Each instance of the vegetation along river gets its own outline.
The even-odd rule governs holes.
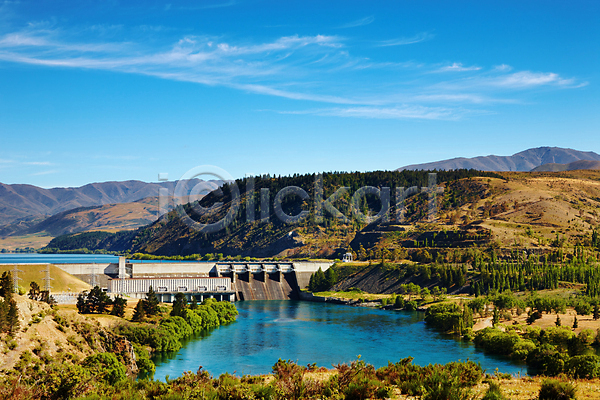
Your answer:
[[[237,321],[229,325],[218,328],[186,342],[181,350],[176,353],[155,355],[154,360],[157,366],[154,378],[164,380],[166,376],[173,378],[180,376],[184,371],[196,372],[200,365],[215,377],[227,371],[239,376],[247,374],[268,374],[278,359],[290,359],[302,365],[312,363],[329,368],[338,363],[350,362],[360,355],[361,359],[377,367],[387,365],[388,361],[396,362],[405,357],[414,357],[414,364],[423,365],[470,359],[479,363],[489,373],[493,373],[497,368],[500,372],[525,375],[526,365],[518,365],[508,360],[487,355],[476,349],[472,343],[459,341],[428,328],[423,321],[424,313],[416,312],[395,312],[369,308],[296,301],[247,301],[235,303],[239,313]]]

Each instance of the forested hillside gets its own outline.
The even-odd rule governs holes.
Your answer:
[[[337,197],[331,199],[331,203],[345,218],[339,218],[328,211],[319,212],[315,200],[315,174],[280,177],[263,176],[255,178],[253,191],[248,179],[239,180],[209,194],[198,203],[186,204],[165,216],[155,223],[128,234],[91,234],[70,235],[57,238],[48,245],[48,249],[69,250],[81,249],[137,252],[159,255],[182,255],[214,253],[235,256],[340,257],[350,246],[357,233],[382,226],[389,228],[396,223],[395,188],[428,187],[429,171],[378,171],[367,173],[323,173],[322,198],[327,199],[338,191]],[[442,171],[437,174],[437,183],[447,187],[443,194],[438,195],[440,210],[448,210],[485,197],[487,192],[485,185],[472,179],[476,177],[502,178],[495,173],[462,170],[454,171]],[[388,221],[369,225],[367,221],[353,218],[351,203],[352,197],[360,188],[369,186],[379,188],[390,187],[390,207]],[[413,224],[427,220],[428,194],[415,190],[407,196],[403,223]],[[363,196],[358,196],[360,213],[373,217],[381,210],[382,202],[373,194],[368,193]],[[182,214],[206,225],[220,220],[229,222],[223,228],[215,232],[206,233],[191,228],[181,220]],[[303,200],[298,194],[291,194],[282,198],[280,210],[274,206],[277,195],[283,188],[300,187],[307,195]],[[307,214],[302,220],[295,223],[286,223],[276,215],[281,212],[293,216]],[[239,193],[237,212],[229,212],[237,193]],[[467,238],[459,235],[448,239],[453,243]],[[260,197],[268,190],[268,202]],[[224,206],[209,209],[219,202]],[[263,218],[263,213],[268,213],[268,218]],[[340,191],[343,186],[350,189]]]

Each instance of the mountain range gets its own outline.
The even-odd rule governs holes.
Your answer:
[[[46,189],[31,185],[23,184],[15,184],[11,185],[0,183],[0,226],[54,215],[62,212],[84,207],[100,206],[110,204],[135,202],[147,198],[158,198],[159,188],[166,188],[172,194],[178,181],[172,181],[156,183],[150,183],[134,180],[129,181],[92,183],[80,187],[68,188],[56,188]],[[195,179],[188,182],[188,187],[194,186],[203,181]],[[209,181],[220,185],[221,181]]]
[[[581,160],[600,161],[600,155],[594,152],[585,152],[572,149],[555,147],[540,147],[530,149],[508,156],[501,156],[493,155],[470,158],[456,158],[427,163],[408,165],[400,168],[397,170],[429,170],[474,169],[482,171],[529,171],[546,164],[567,164]]]

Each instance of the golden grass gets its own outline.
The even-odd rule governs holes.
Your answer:
[[[67,273],[54,265],[50,264],[51,289],[51,293],[66,292],[78,292],[90,289],[90,285]],[[30,265],[21,265],[17,268],[23,272],[18,272],[19,282],[19,286],[28,292],[31,282],[36,282],[43,291],[45,284],[44,279],[47,266],[46,264]],[[6,265],[0,265],[0,273],[13,270],[13,265]]]
[[[46,246],[53,238],[53,236],[50,236],[44,233],[35,233],[37,234],[32,234],[20,236],[8,237],[0,238],[0,249],[5,249],[9,251],[14,251],[18,248],[24,248],[28,247],[36,249],[39,249]]]

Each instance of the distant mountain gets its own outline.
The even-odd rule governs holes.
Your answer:
[[[0,237],[17,236],[35,234],[42,234],[50,236],[56,236],[94,230],[110,231],[127,230],[135,229],[153,223],[158,217],[158,204],[156,196],[129,203],[114,204],[99,206],[83,207],[61,212],[44,219],[35,219],[7,225],[0,227]]]
[[[45,189],[31,185],[21,184],[8,185],[0,183],[0,226],[23,221],[29,221],[36,218],[39,222],[41,217],[47,217],[61,212],[78,208],[120,203],[128,203],[151,197],[158,197],[160,188],[167,188],[171,195],[178,181],[153,183],[131,180],[132,181],[92,183],[81,187],[69,188],[59,188]],[[192,180],[187,184],[190,188],[202,181]],[[223,184],[219,181],[213,181],[218,185]]]
[[[600,170],[600,161],[581,160],[566,164],[551,163],[542,165],[533,169],[532,172],[552,172],[561,171],[584,170]]]
[[[427,170],[474,169],[484,171],[530,171],[535,168],[545,164],[553,163],[558,164],[566,164],[582,160],[600,161],[600,155],[593,152],[586,152],[570,149],[554,147],[540,147],[523,151],[510,156],[499,156],[493,155],[470,158],[457,158],[428,163],[410,165],[397,169],[400,170]]]

